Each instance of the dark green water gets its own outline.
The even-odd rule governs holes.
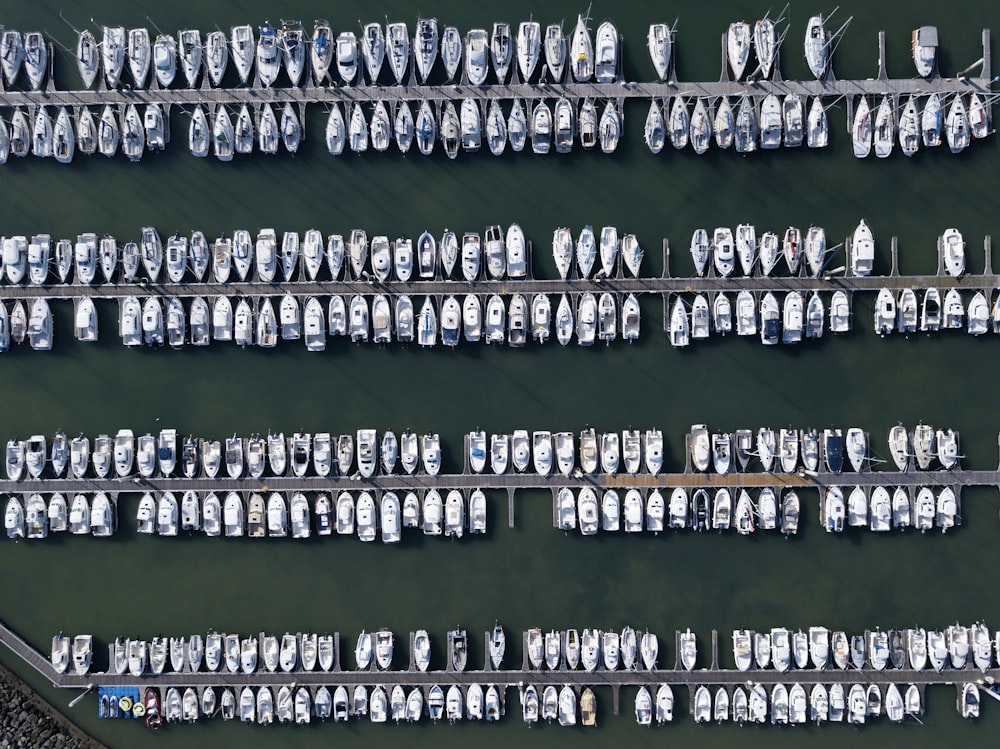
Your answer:
[[[340,631],[348,641],[358,630],[389,626],[399,635],[425,626],[438,649],[455,623],[481,633],[498,617],[512,633],[529,627],[648,626],[664,636],[690,625],[706,644],[711,630],[818,624],[850,630],[983,619],[1000,627],[999,586],[987,570],[997,531],[997,495],[983,490],[963,493],[966,526],[949,535],[832,538],[818,529],[815,496],[806,497],[804,529],[796,540],[685,535],[654,538],[566,538],[552,529],[547,495],[519,494],[516,529],[506,529],[503,495],[491,496],[488,538],[456,544],[410,537],[398,549],[339,540],[300,542],[137,538],[133,531],[134,497],[122,502],[122,531],[116,539],[52,538],[42,545],[0,543],[1,619],[44,651],[53,632],[93,632],[98,639],[207,631]],[[871,333],[871,300],[855,302],[855,332],[837,340],[769,351],[754,340],[725,340],[675,352],[661,332],[660,301],[644,299],[642,342],[589,349],[529,346],[522,351],[464,346],[452,351],[330,345],[320,356],[290,344],[267,353],[216,346],[200,351],[126,351],[116,339],[114,308],[101,306],[102,344],[72,344],[69,305],[56,303],[56,349],[48,354],[9,352],[0,365],[3,435],[85,431],[92,435],[128,425],[138,433],[168,425],[205,437],[272,429],[344,432],[367,426],[440,432],[453,470],[468,429],[662,427],[676,469],[688,425],[702,421],[717,429],[781,425],[865,427],[881,445],[890,425],[923,421],[961,429],[967,466],[995,466],[997,343],[962,335],[881,340]],[[83,230],[134,236],[147,223],[166,233],[200,228],[209,236],[240,227],[406,234],[518,222],[542,249],[557,225],[612,224],[637,233],[648,253],[644,273],[659,272],[660,238],[684,248],[693,228],[752,221],[759,229],[822,223],[831,239],[846,236],[863,216],[875,230],[882,271],[887,270],[889,238],[899,236],[902,272],[932,271],[936,237],[946,226],[959,226],[969,242],[972,270],[981,270],[981,237],[996,228],[992,182],[1000,162],[994,138],[957,157],[942,151],[879,163],[852,159],[842,110],[832,112],[832,148],[743,158],[731,153],[649,155],[640,138],[645,106],[626,110],[626,137],[614,158],[592,153],[543,157],[402,158],[392,153],[331,159],[321,142],[322,115],[310,109],[308,140],[297,157],[253,158],[225,165],[186,154],[186,121],[175,112],[173,145],[136,166],[121,159],[81,158],[70,168],[30,159],[0,168],[0,232],[72,236]],[[843,725],[787,730],[696,726],[689,718],[652,734],[635,726],[629,692],[620,717],[611,716],[610,691],[599,690],[599,732],[522,725],[514,698],[501,725],[248,727],[214,720],[150,735],[137,723],[99,721],[94,697],[65,712],[111,746],[378,746],[400,741],[412,746],[601,745],[747,746],[844,745],[932,747],[981,745],[1000,723],[989,700],[977,725],[958,718],[951,688],[930,689],[926,726],[871,724],[858,735]],[[292,3],[239,2],[165,5],[103,1],[65,10],[70,21],[140,25],[148,13],[165,30],[327,16],[336,30],[385,15],[413,23],[418,10],[465,30],[500,18],[572,21],[582,8],[570,2],[506,3],[501,11],[460,2]],[[839,78],[875,75],[878,29],[887,30],[889,74],[910,76],[909,30],[927,22],[939,26],[944,71],[962,69],[980,56],[980,30],[998,18],[991,2],[940,4],[920,1],[843,4],[837,17],[855,16],[834,63]],[[613,16],[625,38],[626,72],[631,80],[652,78],[644,38],[649,22],[679,18],[680,78],[713,79],[719,72],[719,36],[731,20],[762,16],[766,3],[705,2],[691,6],[595,3],[593,17]],[[58,17],[59,3],[8,0],[0,19],[12,28],[43,29],[69,47],[76,37]],[[800,42],[805,20],[826,5],[794,3],[783,68],[786,79],[807,76]],[[0,657],[60,707],[72,696],[47,687],[4,652]],[[76,79],[71,57],[58,59],[60,86]],[[550,257],[537,258],[536,275],[553,274]],[[674,274],[691,272],[686,253],[674,261]]]

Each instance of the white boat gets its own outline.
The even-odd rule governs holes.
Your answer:
[[[562,82],[568,53],[568,45],[563,31],[562,24],[550,24],[546,29],[543,45],[544,49],[546,66],[554,82]]]
[[[899,117],[898,128],[898,136],[900,148],[905,156],[912,157],[919,149],[921,137],[921,120],[915,98],[912,94],[903,107]]]
[[[855,106],[853,125],[851,130],[854,154],[856,158],[867,158],[871,153],[873,138],[873,125],[871,111],[866,97],[862,95]]]
[[[527,83],[531,82],[541,54],[541,29],[538,22],[528,21],[519,24],[516,42],[516,48],[518,68],[522,82]]]
[[[894,109],[887,96],[883,96],[881,103],[876,111],[872,135],[876,157],[881,158],[887,158],[892,152],[896,136]]]
[[[733,144],[735,138],[736,128],[736,119],[728,97],[723,96],[720,100],[716,108],[713,123],[713,129],[715,136],[716,145],[723,150],[729,149]]]
[[[647,37],[647,46],[650,57],[659,80],[663,81],[667,80],[672,54],[672,30],[666,23],[655,23],[650,25]]]
[[[361,50],[370,84],[377,84],[379,76],[383,66],[386,53],[386,40],[381,26],[376,23],[368,23],[363,26]]]
[[[573,32],[569,47],[569,53],[570,71],[574,81],[578,82],[588,82],[593,78],[595,70],[594,44],[586,24],[587,20],[580,14]]]
[[[955,95],[949,108],[945,122],[945,134],[948,145],[952,153],[958,153],[964,150],[970,143],[970,123],[964,101],[960,95]]]
[[[810,18],[806,27],[804,47],[806,60],[811,72],[819,81],[825,77],[829,68],[831,35],[825,27],[822,16],[817,15]]]
[[[453,81],[461,62],[463,45],[461,35],[457,28],[453,26],[446,26],[443,33],[441,41],[441,56],[448,82]]]
[[[953,227],[945,230],[940,240],[941,253],[945,271],[951,276],[957,278],[962,276],[966,271],[965,250],[965,241],[960,231]]]
[[[595,73],[596,81],[600,84],[614,83],[617,78],[619,69],[619,35],[617,29],[611,21],[604,21],[599,26],[596,35],[596,44]]]
[[[743,21],[730,23],[727,33],[727,56],[734,80],[738,81],[742,79],[749,56],[751,44],[751,34],[749,25]]]
[[[775,94],[768,94],[763,100],[760,106],[759,125],[760,148],[766,150],[779,148],[782,142],[783,116],[781,101]]]

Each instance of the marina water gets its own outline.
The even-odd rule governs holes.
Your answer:
[[[727,634],[734,628],[829,626],[850,631],[981,620],[1000,627],[999,587],[989,572],[998,529],[996,492],[984,489],[963,492],[965,524],[953,534],[824,534],[817,521],[817,492],[801,492],[805,518],[795,540],[694,534],[584,539],[553,530],[549,494],[518,492],[515,529],[506,528],[506,496],[490,493],[488,537],[447,544],[409,535],[399,548],[335,538],[309,541],[139,538],[134,533],[135,495],[120,503],[120,534],[111,540],[54,536],[43,544],[0,543],[5,592],[0,618],[44,652],[53,633],[93,632],[97,640],[204,632],[340,631],[347,642],[361,629],[430,630],[435,653],[432,668],[443,667],[444,633],[459,623],[471,633],[470,665],[486,657],[480,634],[498,618],[507,629],[648,626],[670,644],[673,629],[695,629],[704,652],[712,627],[720,631],[722,663],[732,667]],[[878,338],[872,331],[873,294],[855,298],[853,333],[793,347],[763,348],[756,339],[713,340],[681,352],[668,346],[659,298],[642,299],[642,335],[638,344],[563,348],[554,343],[517,350],[462,344],[456,351],[331,343],[323,354],[307,354],[300,342],[265,351],[216,345],[203,350],[125,350],[115,336],[117,309],[101,302],[102,342],[92,347],[72,342],[70,304],[54,302],[56,347],[49,353],[13,350],[0,360],[1,435],[105,433],[127,425],[139,434],[167,426],[205,437],[282,430],[350,432],[362,427],[441,432],[447,471],[460,470],[462,434],[470,430],[663,428],[670,468],[683,467],[682,435],[693,422],[714,428],[861,426],[870,432],[875,453],[888,459],[885,437],[892,424],[925,422],[961,430],[965,466],[993,467],[998,459],[995,378],[1000,352],[996,339],[963,334]],[[934,272],[936,238],[947,226],[959,226],[968,241],[971,272],[982,272],[981,237],[1000,231],[992,182],[1000,163],[995,136],[956,157],[943,148],[877,163],[852,159],[843,105],[831,109],[831,146],[821,152],[783,150],[746,157],[716,151],[648,153],[640,137],[645,105],[626,106],[624,138],[616,154],[469,156],[375,154],[329,157],[321,141],[324,112],[310,107],[299,155],[243,158],[226,165],[186,153],[187,116],[174,110],[172,147],[141,162],[80,157],[70,168],[28,157],[0,167],[0,234],[137,236],[141,225],[155,225],[163,235],[199,228],[210,238],[237,228],[342,232],[358,227],[395,237],[519,222],[535,247],[534,274],[554,278],[549,242],[554,228],[613,225],[636,233],[646,252],[643,274],[660,273],[660,239],[672,240],[674,276],[693,272],[686,246],[694,228],[751,222],[760,230],[821,224],[834,245],[865,218],[876,234],[876,273],[888,272],[890,236],[899,237],[901,273]],[[217,720],[169,728],[154,738],[138,721],[99,721],[94,697],[65,712],[110,746],[377,746],[401,740],[412,746],[577,746],[582,731],[522,724],[511,689],[506,718],[497,726],[469,725],[249,727]],[[69,21],[148,26],[147,13],[164,31],[326,17],[336,31],[387,16],[413,25],[418,12],[465,30],[503,20],[574,21],[581,4],[510,2],[501,8],[455,2],[217,3],[192,6],[95,0],[64,12]],[[990,2],[842,4],[831,25],[855,16],[833,59],[838,78],[868,78],[876,74],[876,32],[886,30],[889,76],[911,76],[910,30],[928,22],[939,27],[942,71],[954,74],[980,57],[980,30],[998,19]],[[649,23],[679,19],[677,65],[680,80],[716,80],[720,69],[720,36],[731,21],[763,16],[766,3],[703,2],[696,6],[594,3],[592,28],[609,15],[623,36],[627,80],[653,79],[644,41]],[[689,717],[651,733],[634,725],[631,690],[623,691],[620,717],[611,716],[611,690],[598,689],[598,731],[585,737],[591,743],[770,746],[842,746],[847,726],[783,730],[695,725]],[[924,727],[875,722],[851,740],[860,745],[921,747],[981,744],[1000,719],[990,700],[977,724],[958,717],[951,688],[930,688]],[[0,21],[13,29],[41,29],[69,47],[76,37],[52,5],[9,0]],[[805,20],[831,6],[794,2],[780,67],[786,80],[809,75],[800,49]],[[0,658],[60,707],[72,696],[49,688],[5,651]],[[72,54],[58,53],[56,81],[63,89],[77,84]],[[512,637],[507,661],[520,662],[519,638]]]

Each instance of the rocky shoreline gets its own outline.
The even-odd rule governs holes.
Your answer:
[[[89,736],[66,718],[5,667],[0,666],[0,736],[0,749],[106,749],[103,745]]]

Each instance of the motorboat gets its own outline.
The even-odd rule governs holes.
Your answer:
[[[871,230],[863,219],[855,230],[852,239],[850,251],[852,274],[858,276],[867,276],[871,274],[874,261],[874,240]]]
[[[938,46],[938,35],[936,26],[923,26],[913,30],[911,46],[912,56],[918,75],[924,78],[929,78],[933,75],[936,62]]]
[[[952,227],[945,230],[940,240],[941,253],[945,271],[951,276],[957,278],[962,276],[966,271],[965,249],[966,245],[963,236],[958,229]]]
[[[600,84],[614,83],[617,78],[619,70],[619,36],[616,26],[610,21],[604,21],[599,26],[596,35],[596,41],[595,60],[594,64],[596,81]]]
[[[781,146],[782,139],[783,115],[781,102],[775,94],[768,94],[763,100],[760,106],[759,125],[760,148],[765,150],[776,149]]]
[[[464,62],[465,74],[469,83],[474,86],[480,86],[485,82],[489,69],[489,38],[485,29],[473,29],[468,32],[465,42],[465,55]]]

